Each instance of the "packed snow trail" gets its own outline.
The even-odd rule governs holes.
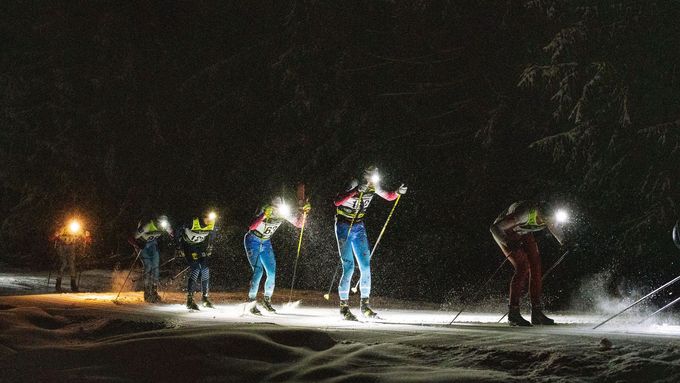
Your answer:
[[[433,310],[382,308],[383,321],[346,322],[341,319],[336,307],[306,307],[304,298],[299,306],[277,302],[278,314],[245,315],[239,294],[215,294],[216,309],[191,312],[184,307],[181,293],[165,294],[169,304],[151,305],[141,303],[142,293],[121,294],[122,305],[112,304],[113,294],[59,294],[0,297],[0,369],[3,381],[75,380],[114,379],[123,381],[197,379],[255,382],[286,381],[326,382],[416,382],[483,381],[487,382],[540,381],[564,382],[587,381],[674,381],[680,380],[680,326],[613,327],[602,331],[593,331],[589,328],[600,316],[554,315],[565,325],[519,329],[496,323],[498,313],[462,314],[460,324],[447,326],[451,313]]]

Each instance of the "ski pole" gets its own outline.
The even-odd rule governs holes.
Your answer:
[[[567,250],[542,276],[542,281],[544,281],[547,276],[562,262],[569,253],[569,250]],[[501,323],[501,322],[509,313],[510,312],[506,312],[497,322],[497,323]]]
[[[116,297],[113,301],[113,302],[117,302],[118,299],[120,294],[126,283],[133,269],[135,264],[141,253],[141,248],[137,253],[137,254],[130,266],[129,271],[123,283],[120,288]]]
[[[160,265],[158,267],[159,270],[164,266],[175,260],[178,257],[174,257],[172,258]],[[137,281],[137,279],[132,279],[133,281]]]
[[[330,294],[334,285],[334,282],[336,278],[337,274],[340,269],[341,264],[335,268],[335,269],[331,282],[331,284],[326,294],[324,294],[324,299],[329,300],[330,298]]]
[[[623,313],[627,311],[649,297],[654,295],[658,292],[662,290],[680,280],[680,275],[668,282],[639,299],[632,304],[595,326],[593,329],[596,329],[618,316]]]
[[[297,269],[299,257],[300,257],[301,247],[306,219],[307,213],[303,211],[303,217],[300,234],[298,243],[297,252],[294,264],[294,268],[289,296],[289,304],[292,300],[292,296]]]
[[[158,267],[159,270],[164,266],[173,261],[177,258],[176,256],[172,258],[162,264]]]
[[[472,300],[470,301],[476,301],[476,300],[481,292],[486,286],[497,274],[508,260],[507,256],[505,258],[494,272],[480,287],[477,291]],[[468,304],[465,304],[456,315],[450,322],[449,325],[453,324],[454,322],[465,309],[467,308]]]
[[[49,285],[51,277],[51,274],[54,269],[56,269],[57,265],[57,264],[60,259],[59,255],[57,255],[57,257],[54,262],[48,273],[47,282],[47,288],[49,291]],[[56,249],[57,245],[56,240],[54,243],[54,249]]]
[[[52,269],[50,269],[48,273],[47,281],[47,285],[46,287],[49,291],[49,284],[51,277]]]
[[[392,216],[400,199],[401,195],[402,194],[398,194],[394,204],[388,216],[374,245],[369,257],[369,261],[371,260],[380,241]],[[358,292],[358,287],[361,280],[358,280],[355,286],[350,290],[354,293]]]
[[[364,192],[363,191],[359,193],[358,202],[358,206],[356,212],[353,208],[354,215],[353,213],[352,219],[347,232],[347,236],[345,246],[350,242],[349,237],[351,233],[352,228],[356,218],[361,209],[363,202],[363,196]],[[339,265],[338,264],[333,275],[329,289],[327,294],[324,295],[324,299],[329,300],[331,291],[333,287],[336,276],[342,264],[342,259]]]
[[[639,322],[637,323],[640,324],[641,324],[651,318],[657,314],[674,305],[678,302],[680,302],[680,298],[676,298],[676,299],[669,303],[664,306],[648,316]]]
[[[177,278],[181,275],[183,274],[190,269],[190,266],[187,266],[187,267],[178,273],[178,274],[171,278],[171,280],[175,280]]]

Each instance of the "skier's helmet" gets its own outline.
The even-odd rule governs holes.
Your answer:
[[[283,198],[280,196],[276,196],[272,198],[271,204],[274,206],[279,206],[283,205]]]
[[[552,216],[552,207],[550,203],[546,201],[539,201],[535,203],[535,207],[538,212],[539,216],[545,221],[545,220],[549,220]]]
[[[211,210],[204,211],[203,215],[199,218],[199,223],[203,226],[207,225],[211,223],[215,223],[216,219],[217,219],[217,215],[216,211],[215,211],[211,209]]]
[[[680,221],[679,221],[675,223],[672,234],[673,240],[677,248],[680,249]]]
[[[378,178],[378,169],[377,167],[372,165],[364,169],[363,176],[366,181],[376,181],[376,178]]]
[[[159,215],[157,219],[157,221],[159,225],[162,229],[167,229],[167,228],[169,224],[168,217],[165,215]]]

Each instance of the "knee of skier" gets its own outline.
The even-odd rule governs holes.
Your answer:
[[[272,269],[266,269],[267,277],[267,281],[274,281],[274,280],[276,276],[276,272],[275,268],[270,268]]]
[[[524,278],[528,278],[530,274],[530,267],[528,261],[525,259],[520,258],[514,263],[515,269],[515,275],[524,279]]]
[[[351,280],[354,270],[353,264],[351,268],[344,268],[343,271],[342,278],[341,276],[342,281],[347,281]]]

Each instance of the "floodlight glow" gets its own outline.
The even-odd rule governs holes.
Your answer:
[[[211,222],[212,221],[216,220],[217,216],[215,212],[213,211],[212,211],[208,213],[208,218]]]
[[[74,219],[69,224],[69,229],[71,232],[72,233],[78,233],[81,229],[81,223]]]
[[[558,223],[564,223],[568,222],[569,218],[569,214],[565,210],[561,209],[555,212],[555,221]]]
[[[289,206],[287,204],[283,203],[277,207],[277,208],[281,216],[286,217],[287,217],[291,214],[291,210]]]
[[[376,172],[377,173],[373,173],[370,178],[371,183],[376,184],[380,182],[380,175]]]

